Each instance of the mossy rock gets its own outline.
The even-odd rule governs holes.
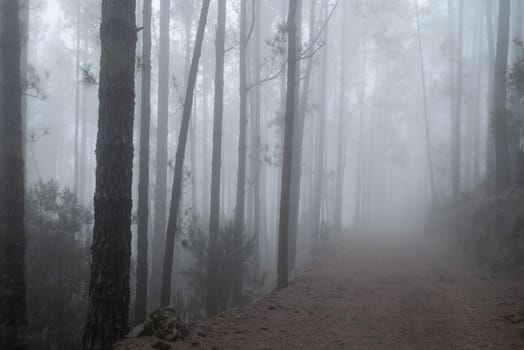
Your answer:
[[[165,307],[155,311],[149,315],[144,324],[144,328],[143,335],[148,336],[155,336],[160,339],[171,342],[182,339],[188,335],[189,331],[189,325],[178,316],[175,309],[170,307]]]

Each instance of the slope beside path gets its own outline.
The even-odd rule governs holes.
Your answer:
[[[323,252],[313,267],[296,279],[288,288],[271,294],[251,306],[222,314],[217,317],[197,323],[186,340],[171,344],[171,349],[344,349],[400,350],[497,349],[503,350],[524,349],[524,339],[515,302],[524,294],[524,284],[520,281],[495,279],[484,275],[464,262],[459,256],[449,253],[441,246],[430,241],[421,234],[367,233],[350,233],[336,239]],[[151,338],[128,339],[118,345],[117,349],[149,349],[164,345]]]

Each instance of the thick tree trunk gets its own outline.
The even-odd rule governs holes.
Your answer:
[[[149,210],[148,206],[149,200],[149,165],[151,102],[150,96],[151,78],[151,32],[152,0],[143,0],[143,9],[142,73],[141,104],[141,110],[139,164],[138,202],[137,213],[138,218],[137,239],[136,295],[135,302],[135,324],[143,323],[147,313],[147,292],[148,270],[148,222]]]
[[[170,29],[170,0],[160,0],[159,40],[158,67],[158,102],[156,146],[156,169],[154,199],[154,214],[152,252],[151,251],[152,262],[151,271],[161,271],[162,267],[162,255],[165,245],[166,219],[167,211],[167,180],[168,158],[168,127],[170,74],[169,63],[170,41],[169,31]],[[161,280],[156,273],[151,275],[151,300],[159,300],[160,296]]]
[[[220,211],[220,188],[221,170],[222,136],[223,106],[224,72],[225,38],[226,16],[226,0],[218,0],[218,5],[217,22],[215,44],[216,59],[215,80],[214,113],[213,138],[212,166],[211,175],[211,192],[210,196],[211,200],[210,210],[209,231],[207,291],[207,297],[206,312],[209,317],[216,315],[218,311],[219,293],[218,295],[219,285],[218,270],[219,260],[218,244],[220,229],[219,217]]]
[[[210,2],[210,0],[204,0],[202,5],[191,65],[187,82],[180,131],[175,159],[175,165],[171,198],[171,203],[166,235],[166,241],[162,273],[161,298],[161,306],[166,306],[170,303],[173,260],[175,237],[177,230],[179,209],[182,195],[182,189],[183,175],[185,152],[187,141],[189,125],[193,104],[193,98],[205,29]]]
[[[26,329],[27,327],[26,304],[25,267],[24,261],[25,255],[24,193],[25,184],[23,115],[22,110],[21,41],[20,2],[16,0],[3,0],[1,15],[1,47],[0,54],[2,89],[2,97],[0,115],[0,129],[1,135],[0,142],[0,203],[0,243],[2,243],[0,281],[0,326],[3,330],[0,339],[0,348],[4,349],[23,350],[27,349]]]
[[[89,290],[89,300],[88,321],[84,331],[83,350],[111,350],[113,344],[128,331],[130,259],[131,253],[131,230],[133,142],[134,90],[135,56],[137,33],[135,21],[135,1],[127,0],[103,0],[102,5],[102,21],[100,29],[101,51],[99,89],[99,115],[96,154],[97,158],[96,185],[94,200],[95,217]]]
[[[288,42],[287,75],[287,86],[286,101],[285,124],[281,185],[280,206],[279,230],[278,249],[278,269],[277,288],[281,289],[286,287],[288,283],[288,253],[289,231],[290,190],[292,166],[294,123],[295,118],[297,70],[296,72],[297,55],[297,30],[296,26],[297,4],[299,0],[289,0],[289,9],[287,23]]]
[[[495,188],[498,193],[504,191],[510,184],[510,176],[508,146],[508,123],[509,117],[506,105],[507,62],[508,54],[510,11],[510,0],[499,0],[499,12],[497,38],[497,44],[495,64],[494,89],[494,93],[493,118],[494,122],[493,126],[495,146]]]

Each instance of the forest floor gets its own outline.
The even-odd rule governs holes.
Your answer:
[[[437,350],[466,349],[524,349],[524,331],[521,327],[516,302],[524,297],[524,284],[520,281],[497,279],[475,269],[457,254],[452,254],[443,246],[420,234],[349,233],[332,241],[310,268],[302,273],[286,289],[269,294],[253,305],[221,314],[217,317],[199,322],[193,326],[190,336],[165,349],[340,349]],[[128,339],[116,349],[151,349],[156,340],[149,338]]]

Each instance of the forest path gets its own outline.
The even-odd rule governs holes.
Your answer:
[[[513,301],[524,293],[523,282],[486,278],[438,245],[419,235],[368,233],[348,234],[335,240],[325,249],[312,268],[306,271],[285,289],[267,296],[252,306],[222,314],[218,317],[198,323],[188,339],[173,344],[172,349],[394,349],[400,350],[497,349],[524,349],[524,338],[520,336],[518,326],[507,317],[515,312]],[[128,342],[122,349],[149,349],[152,339],[140,339],[140,347],[136,341]]]

